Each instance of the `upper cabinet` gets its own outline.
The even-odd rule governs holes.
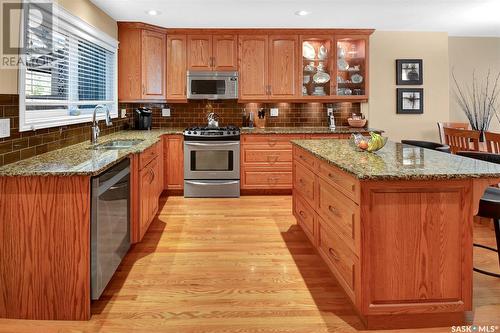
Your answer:
[[[298,81],[297,82],[298,36],[294,35],[239,35],[239,70],[240,82],[239,80],[240,91],[239,100],[293,99],[297,97]]]
[[[188,35],[187,56],[188,66],[188,70],[192,70],[221,71],[225,70],[230,71],[237,71],[237,44],[235,35]]]
[[[166,100],[166,35],[162,30],[151,28],[146,25],[138,23],[119,23],[119,40],[120,44],[118,54],[118,99],[121,101],[135,101]]]
[[[239,99],[260,100],[269,98],[268,75],[268,35],[239,35]]]
[[[186,75],[187,39],[186,35],[167,35],[167,100],[172,102],[179,101],[179,102],[186,101],[186,91],[187,77]]]
[[[333,35],[302,35],[300,38],[300,60],[299,77],[300,85],[300,97],[306,100],[320,100],[330,98],[336,95],[335,86],[335,52]]]
[[[338,99],[350,99],[367,98],[368,94],[368,36],[336,36],[337,69],[336,84],[336,94]]]

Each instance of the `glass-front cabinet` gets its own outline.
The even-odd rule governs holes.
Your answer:
[[[339,99],[362,99],[367,97],[367,81],[368,75],[367,60],[367,37],[343,36],[336,36],[336,75],[335,79],[336,85],[336,94]]]
[[[334,61],[335,53],[334,44],[332,36],[317,36],[301,36],[301,60],[300,64],[301,82],[301,94],[304,99],[324,99],[335,95],[335,86],[332,82],[334,71]]]

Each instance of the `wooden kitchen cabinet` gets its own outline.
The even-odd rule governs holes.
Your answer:
[[[238,52],[239,56],[239,100],[264,100],[268,99],[268,94],[269,90],[268,83],[268,35],[240,35]]]
[[[186,89],[187,77],[186,71],[187,67],[187,39],[186,35],[167,35],[167,61],[166,78],[167,91],[166,95],[169,102],[187,102],[187,93]]]
[[[299,84],[297,69],[299,61],[298,52],[298,35],[269,35],[269,76],[268,80],[269,84],[268,93],[269,98],[284,99],[296,98],[298,94]]]
[[[120,46],[118,53],[118,99],[122,102],[132,102],[166,100],[166,95],[166,36],[163,30],[156,28],[156,29],[141,23],[118,23],[118,35]]]
[[[160,167],[163,162],[163,157],[161,154],[163,150],[162,143],[160,142],[147,149],[139,155],[132,157],[131,162],[131,233],[131,239],[132,243],[140,242],[144,236],[159,209],[159,199],[163,186],[163,180],[162,175],[163,171]]]
[[[226,70],[237,70],[237,44],[235,35],[210,35],[204,34],[202,35],[188,35],[187,41],[188,67],[189,70],[221,71]]]
[[[183,190],[184,180],[184,160],[183,137],[182,135],[167,135],[163,137],[163,148],[164,168],[166,175],[164,179],[164,187],[168,190]]]

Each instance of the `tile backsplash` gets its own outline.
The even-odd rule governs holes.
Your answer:
[[[0,94],[0,118],[9,118],[11,130],[10,137],[4,138],[0,138],[0,166],[38,155],[50,151],[85,141],[90,139],[91,134],[90,123],[86,123],[45,129],[41,129],[34,131],[19,132],[19,102],[18,95],[14,95]],[[113,119],[113,125],[109,127],[105,126],[103,121],[100,122],[101,135],[109,134],[123,129],[128,127],[128,119]]]
[[[220,116],[219,126],[232,125],[240,127],[245,125],[243,119],[244,113],[248,119],[249,113],[254,113],[254,122],[257,127],[306,127],[327,126],[327,120],[326,111],[328,106],[333,108],[337,126],[348,126],[347,119],[353,113],[360,114],[360,103],[335,103],[331,104],[313,103],[248,103],[244,104],[233,101],[201,101],[182,104],[120,104],[120,109],[127,109],[127,115],[132,116],[135,108],[142,106],[151,108],[153,112],[153,120],[152,125],[154,128],[177,127],[186,127],[196,125],[202,125],[207,123],[206,116],[211,110]],[[162,117],[162,113],[161,109],[169,107],[171,111],[171,117]],[[278,108],[279,112],[278,117],[270,117],[270,108]],[[265,112],[265,119],[259,119],[256,114],[262,107]]]
[[[211,110],[220,116],[219,126],[234,125],[240,127],[244,125],[243,114],[248,118],[249,113],[254,113],[255,127],[306,127],[327,126],[326,107],[333,107],[337,126],[347,125],[347,118],[353,113],[360,114],[360,103],[335,103],[331,104],[313,103],[248,103],[244,104],[233,101],[197,101],[184,104],[119,104],[119,109],[126,109],[127,118],[121,119],[113,119],[113,125],[109,127],[105,126],[103,121],[100,122],[101,136],[133,127],[133,112],[136,107],[143,106],[151,108],[153,112],[153,128],[184,127],[207,124],[206,116]],[[88,140],[91,134],[90,123],[86,123],[24,132],[19,132],[19,100],[17,95],[0,94],[0,118],[10,118],[11,133],[9,138],[0,138],[0,166]],[[162,117],[161,109],[169,107],[171,111],[171,117]],[[270,108],[278,108],[279,112],[277,117],[270,117]],[[265,119],[259,119],[256,114],[262,107],[265,112]]]

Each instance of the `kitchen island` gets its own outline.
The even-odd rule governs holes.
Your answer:
[[[293,140],[293,212],[298,222],[348,296],[365,325],[370,329],[383,328],[426,327],[459,325],[465,322],[465,312],[472,310],[472,220],[478,209],[479,201],[486,187],[500,182],[500,166],[494,164],[425,149],[390,142],[377,153],[360,152],[346,140]]]

